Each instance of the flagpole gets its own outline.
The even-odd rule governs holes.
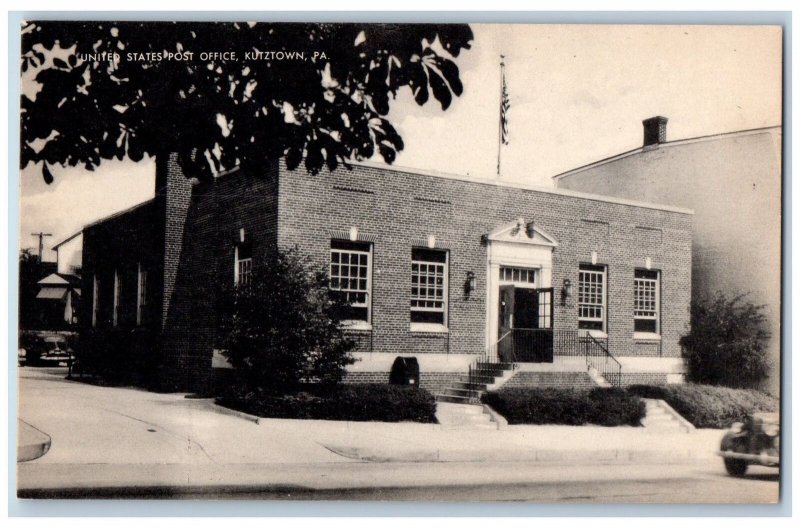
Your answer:
[[[498,144],[497,167],[497,176],[500,177],[501,169],[501,157],[503,138],[503,114],[502,114],[504,84],[504,55],[500,54],[500,114],[498,122],[499,127],[498,130]]]

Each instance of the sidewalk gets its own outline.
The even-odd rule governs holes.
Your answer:
[[[267,434],[299,434],[344,457],[362,462],[444,462],[583,461],[595,463],[627,462],[648,463],[685,463],[693,460],[714,458],[724,431],[718,430],[696,430],[691,433],[670,434],[654,433],[639,427],[513,425],[501,430],[458,428],[446,428],[436,424],[360,422],[341,422],[314,420],[262,419],[258,422]]]
[[[549,463],[619,465],[654,464],[669,465],[686,464],[719,465],[714,455],[724,430],[704,430],[666,435],[632,427],[509,426],[503,430],[447,428],[437,424],[321,421],[317,420],[253,419],[217,406],[212,400],[187,399],[181,394],[159,394],[128,388],[98,387],[65,380],[61,377],[37,372],[21,372],[19,417],[34,429],[20,428],[20,452],[38,449],[44,456],[19,464],[20,488],[49,484],[55,486],[91,484],[105,475],[111,480],[148,469],[142,477],[173,484],[177,474],[185,485],[193,481],[213,483],[217,477],[231,480],[279,474],[293,464],[311,468],[337,467],[341,470],[382,471],[389,466],[364,462],[408,464],[434,462],[487,464],[483,467]],[[52,445],[45,455],[43,433],[51,437]]]

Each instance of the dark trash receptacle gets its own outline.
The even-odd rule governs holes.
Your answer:
[[[390,384],[418,386],[420,377],[418,360],[414,357],[398,357],[394,361],[390,374]]]

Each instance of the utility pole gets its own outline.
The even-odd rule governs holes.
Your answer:
[[[49,233],[40,232],[38,233],[31,233],[32,236],[37,236],[39,240],[38,247],[38,255],[40,265],[43,261],[43,238],[51,236],[53,235]]]

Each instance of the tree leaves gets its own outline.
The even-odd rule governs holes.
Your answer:
[[[385,118],[399,89],[409,86],[417,103],[424,106],[432,97],[446,110],[463,91],[457,65],[450,59],[471,46],[472,32],[466,25],[244,24],[225,23],[31,22],[23,29],[21,69],[42,85],[36,96],[22,96],[22,166],[46,160],[49,164],[96,166],[104,159],[138,159],[178,151],[190,177],[210,178],[214,172],[237,164],[259,170],[283,156],[291,169],[303,164],[310,171],[331,170],[350,159],[368,159],[377,152],[390,164],[404,147],[401,136]],[[193,60],[128,60],[127,53],[142,55],[195,52]],[[199,58],[200,50],[234,51],[239,59]],[[301,53],[303,60],[279,60],[268,53]],[[289,119],[280,111],[288,106],[293,109]],[[218,115],[229,125],[224,129],[218,125]],[[451,56],[441,56],[435,49],[444,49]]]

